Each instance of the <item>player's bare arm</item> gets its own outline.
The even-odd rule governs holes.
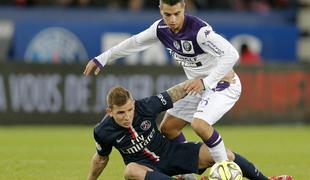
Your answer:
[[[184,84],[184,88],[187,93],[190,94],[195,95],[193,94],[199,93],[205,89],[202,79],[193,79],[186,81]]]
[[[236,74],[235,74],[234,70],[231,70],[230,72],[226,74],[224,78],[222,80],[230,83],[231,84],[235,83],[235,79],[234,79]]]
[[[109,160],[109,157],[107,156],[101,156],[96,152],[93,157],[91,163],[90,171],[88,176],[88,180],[96,180],[99,176],[106,166]]]
[[[205,85],[204,87],[203,80],[201,79],[191,79],[193,80],[189,80],[184,83],[184,88],[188,94],[193,94],[199,93],[204,90],[205,90]],[[222,80],[231,83],[229,84],[235,83],[234,76],[235,78],[235,73],[232,69],[230,72],[226,74],[224,78]]]
[[[168,89],[167,92],[171,98],[173,103],[179,100],[187,95],[187,93],[185,89],[184,90],[184,85],[185,83],[183,82]],[[185,82],[187,82],[186,80]]]

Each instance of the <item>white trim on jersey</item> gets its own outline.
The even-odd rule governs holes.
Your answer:
[[[132,127],[128,127],[130,128],[128,129],[131,134],[134,140],[135,139],[138,137],[138,134],[135,129],[131,126]]]
[[[155,153],[150,151],[148,148],[144,148],[144,153],[148,156],[153,160],[157,162],[160,160],[160,157],[155,154]]]

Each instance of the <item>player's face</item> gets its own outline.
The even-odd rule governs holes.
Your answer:
[[[184,21],[185,3],[181,2],[172,6],[168,4],[162,3],[160,6],[160,12],[162,16],[164,21],[169,27],[172,31],[176,33],[180,31],[183,25]]]
[[[134,101],[133,99],[129,99],[125,105],[121,106],[119,106],[113,105],[113,108],[107,108],[107,113],[112,117],[115,119],[116,123],[125,128],[127,128],[131,127],[133,121],[134,113]]]

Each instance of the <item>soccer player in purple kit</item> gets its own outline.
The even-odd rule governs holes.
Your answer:
[[[241,84],[237,74],[233,71],[233,67],[239,58],[238,52],[228,41],[214,31],[210,25],[197,17],[185,14],[185,5],[184,0],[159,0],[159,6],[162,19],[155,21],[149,28],[138,34],[120,43],[91,60],[86,67],[84,73],[89,74],[93,69],[97,67],[95,74],[99,74],[100,68],[104,67],[108,61],[115,60],[144,50],[150,47],[159,41],[166,47],[172,56],[183,68],[189,80],[185,83],[184,87],[188,95],[174,104],[173,108],[168,110],[161,124],[160,128],[167,138],[184,143],[185,139],[182,130],[189,123],[196,133],[208,147],[212,157],[216,163],[228,159],[224,143],[219,133],[212,127],[226,112],[230,110],[239,98],[241,91]],[[249,167],[251,174],[244,173],[246,177],[253,179],[257,177],[263,179],[268,179],[260,173],[254,173],[257,171],[255,167],[240,155],[236,154],[235,160],[242,170]]]

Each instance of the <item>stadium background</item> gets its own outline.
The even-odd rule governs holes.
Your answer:
[[[160,44],[149,50],[109,64],[98,77],[83,77],[82,72],[85,64],[88,60],[117,43],[141,31],[151,25],[153,21],[160,18],[156,2],[139,0],[100,1],[92,0],[61,0],[53,1],[35,0],[31,1],[23,0],[8,1],[0,0],[0,139],[2,156],[0,156],[0,179],[48,179],[57,179],[59,174],[65,179],[85,179],[91,154],[85,152],[82,165],[84,177],[63,172],[53,176],[49,173],[26,176],[31,170],[23,172],[18,165],[25,163],[22,159],[31,159],[31,154],[23,156],[13,147],[18,147],[22,138],[12,135],[47,138],[44,142],[26,139],[24,141],[26,147],[50,146],[59,147],[68,142],[59,143],[52,140],[56,131],[60,129],[57,137],[61,139],[71,133],[88,135],[80,146],[88,146],[86,152],[93,150],[91,133],[92,127],[104,114],[105,96],[110,87],[121,84],[131,90],[136,99],[155,94],[185,79],[182,69],[172,61],[167,52]],[[209,0],[187,1],[189,13],[196,15],[210,23],[216,31],[231,41],[241,54],[241,59],[236,69],[242,81],[243,91],[240,99],[232,110],[219,123],[220,128],[228,129],[228,137],[239,132],[241,136],[251,136],[249,132],[242,135],[247,128],[252,129],[254,134],[267,131],[278,141],[289,139],[300,144],[306,143],[309,136],[310,108],[310,20],[310,2],[306,0],[225,0],[221,1]],[[298,175],[297,166],[289,170],[289,166],[282,167],[284,162],[290,165],[298,159],[303,162],[298,165],[309,169],[310,162],[302,157],[309,156],[310,147],[287,143],[286,146],[297,146],[295,148],[287,150],[275,164],[281,167],[280,171],[288,171],[304,180],[309,174]],[[237,143],[243,151],[253,157],[261,167],[269,168],[259,157],[268,155],[256,150],[252,151]],[[241,50],[243,45],[247,45],[253,53],[249,56],[243,56]],[[274,149],[271,153],[281,151],[283,144],[274,142],[279,150]],[[292,135],[289,127],[295,128],[292,133],[302,132],[301,137]],[[17,155],[10,160],[5,157],[14,151]],[[234,146],[234,139],[226,137],[230,146]],[[119,179],[121,172],[116,176],[111,176],[106,179]],[[39,163],[50,162],[41,156]],[[262,133],[256,140],[268,137]],[[236,136],[240,142],[249,143],[240,137]],[[48,129],[49,135],[40,129]],[[31,152],[27,148],[20,151]],[[296,153],[298,157],[288,157]],[[59,162],[71,166],[69,162]],[[106,174],[114,174],[108,169]],[[29,165],[38,164],[35,160]],[[265,143],[257,145],[260,149]],[[250,57],[250,62],[245,60]],[[193,134],[187,135],[194,138]],[[59,154],[54,154],[56,159]]]

